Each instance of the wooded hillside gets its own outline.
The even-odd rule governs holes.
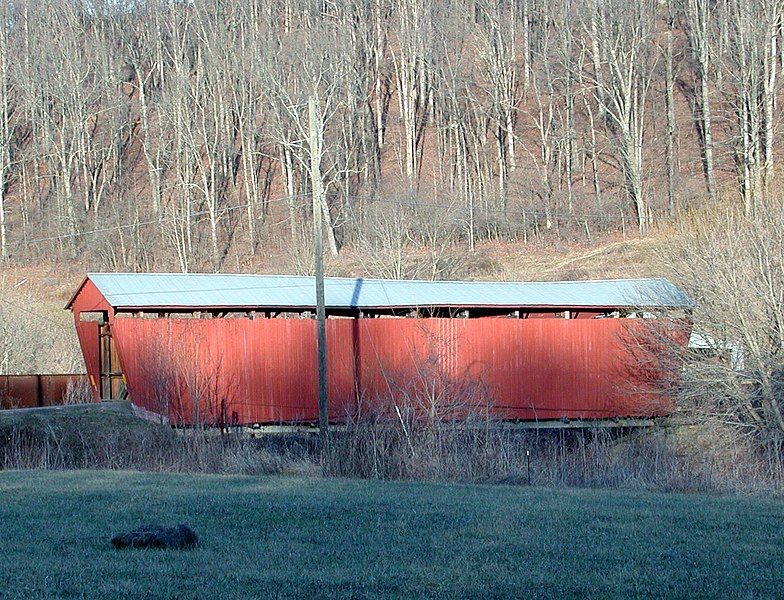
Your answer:
[[[320,0],[240,0],[150,1],[8,0],[0,9],[0,255],[18,261],[87,259],[93,267],[122,270],[210,270],[251,264],[282,249],[289,257],[308,254],[311,157],[321,170],[328,250],[355,249],[369,274],[397,277],[451,275],[444,248],[456,245],[467,249],[484,240],[592,240],[606,232],[638,230],[643,235],[655,224],[722,193],[750,213],[772,187],[777,155],[784,2],[780,0]],[[309,142],[307,99],[317,98],[317,144]],[[426,267],[409,268],[404,258],[412,248],[429,256]],[[290,261],[288,270],[307,270],[310,260]]]

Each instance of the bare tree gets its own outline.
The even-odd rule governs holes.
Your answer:
[[[673,59],[673,43],[676,14],[673,5],[673,0],[667,0],[666,13],[667,28],[665,38],[664,58],[665,62],[664,85],[666,120],[666,152],[667,174],[668,204],[668,213],[671,218],[675,216],[676,206],[675,174],[676,170],[675,149],[676,128],[674,90]]]
[[[713,149],[713,133],[711,115],[710,88],[710,59],[711,55],[710,44],[710,4],[708,0],[683,0],[684,26],[694,60],[697,79],[698,91],[696,99],[696,105],[699,117],[697,121],[702,160],[707,192],[710,198],[715,198],[715,183]]]
[[[413,185],[420,174],[420,161],[426,126],[428,122],[431,105],[432,78],[430,72],[429,63],[431,50],[433,5],[425,0],[401,0],[398,11],[396,32],[397,42],[397,51],[392,54],[396,74],[398,102],[404,132],[403,145],[403,171],[409,182]]]
[[[533,94],[532,107],[525,111],[527,125],[533,129],[535,142],[533,149],[526,149],[533,160],[535,169],[538,175],[539,184],[533,191],[539,198],[545,211],[548,230],[552,225],[552,197],[554,192],[553,173],[555,166],[555,138],[557,127],[557,77],[555,73],[555,63],[548,60],[554,43],[554,33],[551,27],[547,27],[542,30],[538,50],[533,52],[533,56],[539,66],[533,74],[530,83]]]
[[[472,48],[466,43],[455,44],[453,40],[466,37],[465,20],[455,19],[443,23],[436,37],[437,43],[433,49],[432,62],[439,92],[436,96],[434,116],[437,120],[440,152],[449,168],[439,173],[453,197],[457,198],[465,208],[465,226],[469,249],[473,250],[478,235],[477,226],[478,200],[486,195],[486,155],[483,151],[490,119],[488,111],[470,86],[473,55]]]
[[[643,187],[643,151],[646,128],[646,109],[657,56],[650,50],[654,31],[653,17],[654,13],[653,3],[648,1],[632,3],[609,1],[603,7],[604,30],[600,35],[603,54],[599,63],[605,66],[606,72],[601,80],[594,78],[594,91],[597,102],[605,107],[609,128],[619,143],[618,147],[627,193],[634,207],[640,232],[647,233],[650,220],[649,209]]]
[[[748,216],[736,208],[696,216],[680,238],[684,243],[668,247],[664,259],[670,262],[678,279],[698,303],[693,317],[697,351],[702,355],[707,351],[713,358],[701,358],[685,369],[686,379],[681,388],[683,405],[692,407],[699,416],[737,428],[774,453],[780,466],[784,454],[784,371],[781,366],[784,355],[784,242],[779,232],[784,225],[779,199],[768,204],[759,205],[756,215]]]
[[[489,108],[494,127],[498,156],[498,184],[503,208],[506,207],[509,179],[517,167],[515,126],[519,96],[517,49],[517,35],[516,4],[514,0],[507,6],[503,3],[489,1],[477,2],[477,8],[480,14],[478,21],[478,54],[487,76],[485,93],[489,99]]]
[[[319,172],[323,219],[328,247],[332,255],[336,255],[339,249],[334,212],[340,210],[342,203],[334,207],[330,205],[329,198],[340,196],[342,178],[352,172],[355,163],[351,155],[346,155],[346,119],[351,119],[353,115],[346,112],[347,105],[346,90],[350,85],[347,49],[341,42],[343,30],[329,19],[318,16],[313,19],[306,39],[302,39],[304,45],[298,54],[280,53],[268,58],[266,80],[277,106],[275,113],[275,134],[278,142],[291,157],[302,169],[311,174],[310,183],[314,185],[312,165],[317,162],[321,167]],[[317,143],[313,146],[309,145],[308,100],[311,96],[317,98]],[[278,40],[273,47],[279,47],[283,40]]]
[[[11,85],[11,57],[12,49],[10,41],[11,29],[11,21],[10,6],[7,2],[0,9],[0,261],[4,261],[8,256],[8,231],[6,219],[6,198],[10,175],[11,167],[12,132],[11,121],[15,109],[13,103]]]
[[[136,27],[129,27],[127,31],[127,60],[133,72],[134,82],[139,109],[139,121],[141,132],[141,144],[149,180],[149,192],[152,211],[156,216],[161,212],[163,201],[163,185],[166,175],[169,138],[164,134],[164,114],[153,100],[164,84],[163,76],[165,71],[163,55],[162,14],[155,10],[150,10],[145,20],[131,22]]]
[[[759,204],[762,196],[770,187],[774,172],[773,145],[775,114],[775,97],[777,86],[777,63],[778,25],[783,5],[779,0],[759,0],[752,2],[741,2],[737,0],[727,0],[725,5],[727,46],[726,52],[721,56],[722,82],[721,90],[734,116],[737,125],[734,140],[736,162],[746,214],[753,212]]]

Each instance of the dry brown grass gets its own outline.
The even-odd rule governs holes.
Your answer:
[[[324,475],[378,479],[400,479],[424,481],[494,483],[551,487],[606,488],[686,492],[781,493],[784,489],[784,478],[780,469],[774,469],[750,448],[724,448],[687,443],[688,434],[679,428],[660,428],[652,430],[556,430],[532,432],[509,430],[498,424],[464,423],[441,423],[408,431],[408,436],[393,423],[376,421],[354,426],[333,436],[323,461]]]
[[[132,416],[127,406],[118,403],[113,406],[69,406],[54,410],[8,411],[0,415],[0,469],[98,469],[164,472],[195,472],[249,474],[284,473],[293,474],[317,474],[319,470],[313,459],[313,442],[299,438],[251,440],[237,435],[219,435],[218,430],[174,430],[168,427],[152,424]]]
[[[25,268],[8,266],[0,269],[0,373],[59,373],[84,372],[84,365],[70,314],[63,309],[68,297],[66,290],[74,291],[80,280],[65,269],[60,273],[54,273],[48,269],[37,267]]]
[[[528,431],[515,430],[474,413],[462,419],[419,419],[404,411],[391,413],[369,412],[332,433],[325,448],[318,438],[304,434],[270,435],[252,439],[237,433],[222,435],[216,430],[176,430],[136,419],[118,410],[90,411],[81,407],[63,407],[55,418],[42,418],[34,412],[23,418],[4,419],[0,424],[0,469],[89,469],[260,475],[265,474],[288,474],[367,479],[506,484],[552,487],[585,487],[690,492],[782,493],[783,469],[767,462],[750,448],[706,426],[661,427],[648,430],[574,430]]]

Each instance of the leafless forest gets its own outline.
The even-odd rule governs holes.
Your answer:
[[[290,253],[307,252],[313,165],[318,166],[328,251],[359,250],[377,275],[439,277],[445,269],[438,257],[446,245],[470,248],[486,240],[522,242],[554,238],[587,241],[608,232],[648,232],[651,227],[718,196],[729,197],[749,216],[771,191],[776,170],[781,69],[784,62],[784,3],[779,0],[440,0],[224,0],[166,1],[9,0],[3,3],[0,40],[0,255],[13,261],[89,258],[91,264],[113,269],[210,270],[251,263],[260,252],[283,247]],[[428,269],[407,273],[400,259],[413,246],[433,257]],[[317,100],[316,140],[309,139],[307,100]]]

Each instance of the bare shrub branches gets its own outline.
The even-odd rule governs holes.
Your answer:
[[[731,208],[695,215],[681,244],[670,248],[666,257],[677,270],[677,276],[699,305],[694,314],[694,336],[692,340],[692,358],[685,368],[681,401],[702,417],[736,428],[779,457],[784,449],[784,369],[784,244],[781,234],[784,220],[779,200],[758,208],[757,216],[745,216],[742,208]]]
[[[0,431],[0,469],[84,469],[139,470],[158,472],[203,472],[257,475],[282,473],[304,475],[318,475],[318,467],[313,461],[308,444],[294,438],[277,443],[273,440],[250,440],[232,436],[211,436],[199,431],[180,433],[168,428],[156,426],[144,427],[139,425],[113,428],[82,423],[78,420],[57,423],[31,422]]]

